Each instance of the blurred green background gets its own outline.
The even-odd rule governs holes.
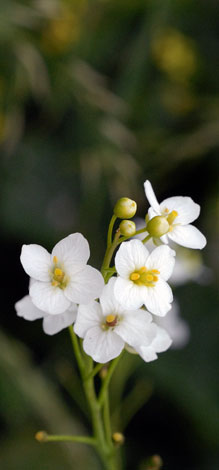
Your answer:
[[[158,361],[149,364],[128,355],[115,376],[112,388],[114,399],[122,390],[125,374],[131,373],[126,390],[126,415],[130,418],[126,433],[125,470],[144,470],[146,457],[157,452],[164,459],[164,470],[216,470],[219,465],[218,441],[219,437],[218,322],[217,282],[218,278],[218,176],[217,156],[219,143],[219,66],[218,61],[219,39],[219,6],[216,0],[121,0],[0,0],[0,181],[1,249],[4,271],[1,277],[2,320],[0,366],[0,466],[2,470],[44,470],[99,469],[99,464],[91,450],[79,445],[39,444],[33,439],[36,430],[45,429],[52,433],[88,433],[86,416],[80,411],[81,395],[67,330],[51,338],[43,334],[40,321],[31,323],[16,317],[13,304],[27,293],[28,280],[18,260],[22,243],[39,243],[50,249],[58,240],[72,232],[79,231],[89,240],[91,251],[90,263],[99,269],[104,252],[106,233],[113,206],[119,197],[127,196],[138,201],[138,216],[143,217],[148,209],[142,184],[147,178],[151,181],[159,200],[176,195],[189,195],[202,206],[201,216],[196,224],[209,240],[203,254],[203,263],[210,269],[208,279],[191,280],[175,289],[182,316],[187,321],[191,331],[190,340],[185,349],[168,351],[160,356]],[[127,397],[135,385],[136,416],[132,418]]]

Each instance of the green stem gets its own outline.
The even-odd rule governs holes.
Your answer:
[[[103,276],[105,281],[106,281],[106,277],[108,276],[108,271],[113,254],[119,242],[120,232],[120,230],[118,229],[114,237],[114,239],[111,245],[107,248],[104,258],[103,263],[101,268],[101,272]]]
[[[100,363],[98,363],[89,374],[86,378],[85,376],[85,379],[89,379],[93,377],[103,368],[104,364]]]
[[[92,446],[96,446],[97,444],[97,442],[95,438],[87,436],[83,436],[65,435],[47,435],[45,441],[45,442],[50,441],[69,441],[87,444]]]
[[[131,237],[129,236],[125,237],[124,235],[123,237],[121,237],[118,243],[119,244],[120,244],[125,241],[133,237],[132,235]],[[138,235],[139,234],[143,233],[147,231],[147,230],[146,226],[145,228],[139,230],[135,232],[134,236]]]
[[[94,436],[89,439],[96,443],[96,449],[104,466],[104,470],[118,470],[118,467],[116,454],[116,450],[113,445],[111,436],[106,439],[101,406],[98,402],[95,390],[93,373],[95,368],[93,370],[93,362],[90,357],[85,354],[82,355],[77,337],[74,332],[72,327],[69,327],[70,336],[80,372],[83,384],[85,394],[89,407],[91,418]]]
[[[145,243],[151,239],[151,235],[149,235],[145,237],[142,241],[142,243]]]
[[[112,446],[112,437],[111,424],[110,415],[109,398],[108,389],[106,389],[105,393],[103,409],[103,416],[105,431],[106,439],[109,445]]]
[[[113,215],[110,222],[108,230],[107,241],[107,248],[109,248],[111,246],[112,242],[112,233],[114,224],[117,218],[114,214]]]
[[[113,360],[112,361],[108,370],[107,376],[106,377],[103,382],[99,395],[98,400],[99,405],[102,406],[105,399],[105,394],[107,390],[113,373],[119,361],[122,356],[123,352],[120,355]]]
[[[73,326],[70,326],[68,327],[71,339],[72,344],[75,354],[77,360],[81,375],[83,376],[84,374],[85,365],[83,359],[80,348],[78,343],[78,339],[73,329]]]

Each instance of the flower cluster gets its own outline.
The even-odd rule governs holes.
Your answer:
[[[25,271],[30,277],[29,294],[15,304],[17,315],[28,320],[43,319],[43,329],[45,333],[52,335],[73,324],[75,334],[82,338],[84,351],[98,363],[106,363],[119,356],[123,349],[139,354],[147,362],[156,359],[157,353],[167,350],[171,344],[171,339],[166,329],[159,325],[163,323],[155,320],[159,317],[165,317],[171,309],[173,297],[171,288],[167,282],[173,273],[176,253],[168,244],[169,239],[186,247],[202,249],[206,242],[205,237],[190,223],[198,217],[201,208],[188,197],[171,197],[159,204],[149,181],[145,181],[145,192],[150,205],[146,218],[145,227],[137,232],[134,222],[129,220],[135,215],[137,207],[136,202],[126,198],[117,201],[109,228],[107,240],[107,247],[101,272],[87,264],[90,254],[88,242],[80,233],[71,234],[56,244],[51,253],[39,245],[23,245],[21,253],[21,262]],[[112,233],[114,224],[117,218],[123,219],[113,238]],[[143,240],[130,239],[133,235],[144,232],[146,236]],[[145,245],[149,240],[153,240],[155,247],[149,252]],[[110,266],[116,248],[115,266]]]

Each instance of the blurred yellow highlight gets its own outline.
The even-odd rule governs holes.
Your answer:
[[[168,74],[170,78],[178,82],[187,82],[197,70],[197,56],[194,43],[191,39],[187,37],[177,30],[171,29],[167,29],[156,36],[152,42],[152,55],[158,67]]]

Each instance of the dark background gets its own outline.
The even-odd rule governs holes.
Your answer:
[[[130,421],[126,431],[126,470],[143,470],[146,457],[155,453],[162,455],[165,470],[215,470],[219,464],[218,441],[219,432],[218,331],[218,176],[217,157],[219,141],[219,97],[218,90],[219,10],[217,1],[169,0],[68,0],[22,1],[2,0],[0,6],[0,142],[1,288],[2,310],[1,318],[0,391],[0,461],[2,470],[61,470],[99,468],[98,463],[90,450],[83,446],[39,445],[33,438],[36,430],[45,429],[53,433],[87,432],[87,422],[79,408],[81,396],[67,330],[49,338],[42,332],[41,321],[31,323],[16,317],[14,303],[27,293],[28,280],[19,262],[20,250],[23,243],[38,243],[50,250],[56,242],[70,233],[79,231],[89,240],[91,251],[90,263],[99,269],[104,254],[106,233],[114,204],[119,197],[127,196],[138,201],[138,216],[144,217],[148,207],[142,186],[146,178],[151,181],[159,200],[176,195],[188,195],[201,205],[201,216],[195,224],[207,236],[208,244],[202,254],[202,261],[209,269],[208,279],[192,280],[174,289],[183,316],[191,329],[190,342],[182,350],[169,350],[151,364],[125,356],[126,367],[133,371],[128,381],[125,396],[130,393],[134,384],[140,384],[135,399],[142,407]],[[125,364],[116,373],[112,386],[112,394],[116,396],[116,383]]]

